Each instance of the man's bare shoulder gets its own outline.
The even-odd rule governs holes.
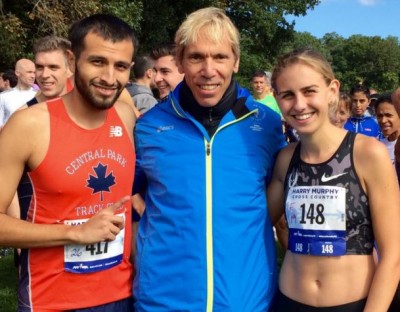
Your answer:
[[[46,103],[38,103],[36,105],[19,110],[14,113],[10,118],[6,124],[3,130],[10,128],[10,131],[27,131],[27,133],[33,134],[37,130],[39,130],[48,125],[49,119],[49,114]]]
[[[41,102],[34,105],[28,107],[27,105],[25,108],[25,109],[18,110],[18,113],[22,115],[20,116],[26,116],[31,115],[32,118],[40,118],[42,114],[43,115],[48,116],[48,111],[46,102]],[[25,117],[23,118],[27,118],[29,117]]]
[[[118,102],[123,102],[129,105],[133,111],[136,117],[140,117],[140,113],[136,107],[133,100],[131,96],[126,88],[124,88],[120,95],[118,99]]]
[[[135,113],[132,108],[129,104],[123,101],[118,100],[118,101],[115,102],[114,106],[118,114],[123,121],[126,125],[127,127],[130,125],[134,125],[136,120],[136,116]]]
[[[36,168],[43,158],[46,153],[50,136],[50,129],[49,114],[47,110],[47,105],[39,105],[15,112],[7,122],[0,132],[0,149],[7,152],[2,155],[3,161],[14,161],[20,164],[28,165],[31,168]]]

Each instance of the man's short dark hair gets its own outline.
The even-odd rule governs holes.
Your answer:
[[[152,69],[154,66],[154,60],[148,56],[146,55],[144,56],[139,56],[135,58],[133,69],[134,78],[139,79],[144,77],[146,72],[148,69]]]
[[[151,51],[150,56],[153,60],[157,60],[162,57],[167,56],[171,56],[175,57],[176,55],[176,44],[174,43],[164,43],[156,47]]]
[[[257,70],[253,72],[251,79],[255,78],[256,77],[263,77],[267,78],[266,72],[263,70]]]
[[[78,58],[84,49],[84,39],[89,33],[93,33],[101,37],[114,43],[129,39],[131,40],[135,51],[139,48],[137,46],[138,44],[136,38],[132,29],[126,22],[110,14],[95,14],[82,19],[74,23],[70,28],[68,38],[70,41],[72,50],[76,58]]]
[[[14,70],[10,69],[9,69],[5,71],[4,71],[2,75],[3,81],[9,81],[10,87],[14,88],[17,84],[18,83],[18,79],[16,75]]]

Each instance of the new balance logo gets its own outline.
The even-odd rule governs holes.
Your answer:
[[[122,127],[118,126],[110,126],[110,137],[121,137],[123,134]]]
[[[324,173],[322,177],[321,176],[321,181],[323,182],[327,182],[337,178],[346,174],[348,173],[343,173],[327,177],[325,173]]]

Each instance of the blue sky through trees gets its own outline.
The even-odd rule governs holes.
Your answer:
[[[320,4],[313,10],[308,10],[306,17],[295,17],[296,24],[295,30],[301,32],[308,32],[317,38],[321,38],[327,33],[335,32],[344,38],[348,38],[349,36],[358,34],[366,36],[378,36],[385,38],[388,36],[396,36],[400,39],[400,0],[322,0]]]

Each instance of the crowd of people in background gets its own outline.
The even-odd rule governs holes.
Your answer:
[[[249,79],[251,90],[241,87],[235,79],[240,61],[239,31],[222,10],[210,7],[198,10],[188,15],[177,31],[174,42],[156,46],[149,54],[136,55],[137,42],[131,27],[115,16],[97,13],[72,24],[68,37],[46,36],[35,41],[32,60],[24,58],[16,61],[15,68],[0,73],[0,246],[14,247],[19,282],[18,311],[79,311],[83,312],[172,311],[369,312],[400,311],[400,190],[400,89],[381,94],[356,81],[350,90],[342,90],[329,62],[317,51],[305,47],[280,56],[273,69],[256,69]],[[281,267],[277,266],[276,239],[280,244],[284,257]]]

